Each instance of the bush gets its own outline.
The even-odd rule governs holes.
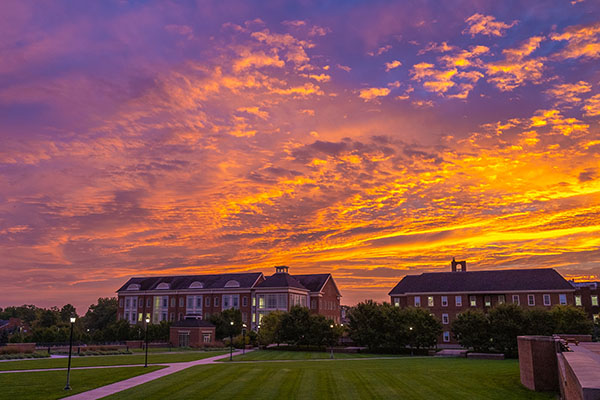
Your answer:
[[[507,357],[516,357],[518,354],[518,349],[517,336],[525,334],[526,328],[526,322],[523,309],[515,304],[503,304],[489,310],[488,317],[490,328],[492,347],[497,351],[503,353]]]
[[[551,309],[550,313],[554,321],[554,333],[565,334],[591,334],[593,329],[593,323],[582,309],[572,306],[556,306]]]

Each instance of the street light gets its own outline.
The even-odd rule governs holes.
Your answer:
[[[413,351],[413,347],[411,342],[410,346],[411,348],[411,356],[413,356],[414,355]],[[412,326],[408,328],[410,329],[409,330],[412,332],[413,328]],[[411,334],[411,338],[412,340],[412,336]]]
[[[71,390],[70,383],[70,374],[71,364],[72,350],[73,332],[74,324],[76,320],[76,317],[71,317],[70,320],[70,325],[71,323],[70,330],[69,351],[68,363],[67,376],[66,386],[65,386],[64,390]]]
[[[246,345],[245,340],[246,328],[247,326],[244,322],[242,326],[243,327],[242,331],[243,339],[243,349],[242,347],[243,353],[241,354],[245,354],[245,349]]]
[[[330,358],[332,359],[334,358],[333,351],[333,332],[332,332],[331,349]],[[334,326],[332,323],[330,326],[330,327],[333,331]]]
[[[145,367],[149,366],[148,365],[148,326],[150,322],[150,318],[148,317],[146,317],[145,322],[146,322],[145,337]]]
[[[230,321],[230,361],[232,361],[232,357],[233,341],[233,328],[234,322],[232,321]]]

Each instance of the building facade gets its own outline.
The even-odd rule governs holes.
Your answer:
[[[253,329],[257,329],[262,317],[272,311],[278,310],[287,311],[294,305],[307,306],[311,312],[321,314],[339,324],[341,295],[331,274],[290,275],[286,266],[277,266],[275,274],[266,277],[261,273],[247,273],[204,275],[131,278],[117,291],[118,299],[118,318],[127,320],[132,324],[140,323],[149,318],[152,324],[164,321],[174,322],[192,318],[206,320],[213,314],[231,308],[240,310],[243,322]]]
[[[406,275],[389,293],[392,304],[401,307],[420,307],[428,310],[442,322],[443,332],[437,343],[442,344],[457,344],[451,333],[451,325],[458,314],[469,309],[480,309],[486,311],[500,304],[513,303],[525,308],[541,307],[549,309],[555,305],[572,305],[586,309],[593,318],[598,318],[598,302],[597,285],[593,287],[587,286],[575,287],[553,269],[532,269],[481,271],[467,271],[466,262],[452,260],[451,272],[427,273],[416,275]],[[588,301],[591,308],[586,307]],[[596,304],[595,309],[590,305]]]

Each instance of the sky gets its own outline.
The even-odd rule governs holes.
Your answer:
[[[341,303],[351,305],[365,299],[386,300],[388,291],[405,275],[449,270],[452,257],[467,261],[468,270],[553,267],[569,279],[600,280],[600,8],[598,0],[550,1],[270,1],[6,1],[0,2],[0,272],[0,307],[27,303],[45,307],[73,303],[81,315],[97,298],[111,296],[131,276],[257,271],[270,275],[275,265],[289,265],[291,274],[332,273],[343,295]]]

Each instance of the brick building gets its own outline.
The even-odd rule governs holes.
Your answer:
[[[505,303],[514,303],[524,308],[537,307],[550,308],[555,305],[572,305],[584,307],[590,314],[598,319],[598,288],[589,286],[575,287],[553,269],[514,269],[487,271],[467,271],[465,261],[458,262],[452,259],[451,272],[425,273],[418,275],[406,275],[389,293],[392,304],[401,307],[422,307],[428,310],[442,322],[443,332],[438,342],[442,344],[456,344],[450,329],[452,322],[460,312],[475,308],[485,311],[497,305]],[[590,309],[586,306],[589,301]],[[597,305],[592,307],[592,302]]]
[[[331,274],[290,275],[286,266],[277,266],[275,274],[266,277],[261,273],[241,273],[227,274],[130,278],[118,291],[118,318],[128,320],[131,324],[140,323],[148,316],[153,324],[162,321],[180,321],[190,317],[206,320],[211,314],[232,308],[241,310],[243,322],[253,329],[257,328],[263,315],[275,310],[287,311],[295,304],[307,306],[311,312],[321,314],[339,324],[340,314],[340,293]]]

